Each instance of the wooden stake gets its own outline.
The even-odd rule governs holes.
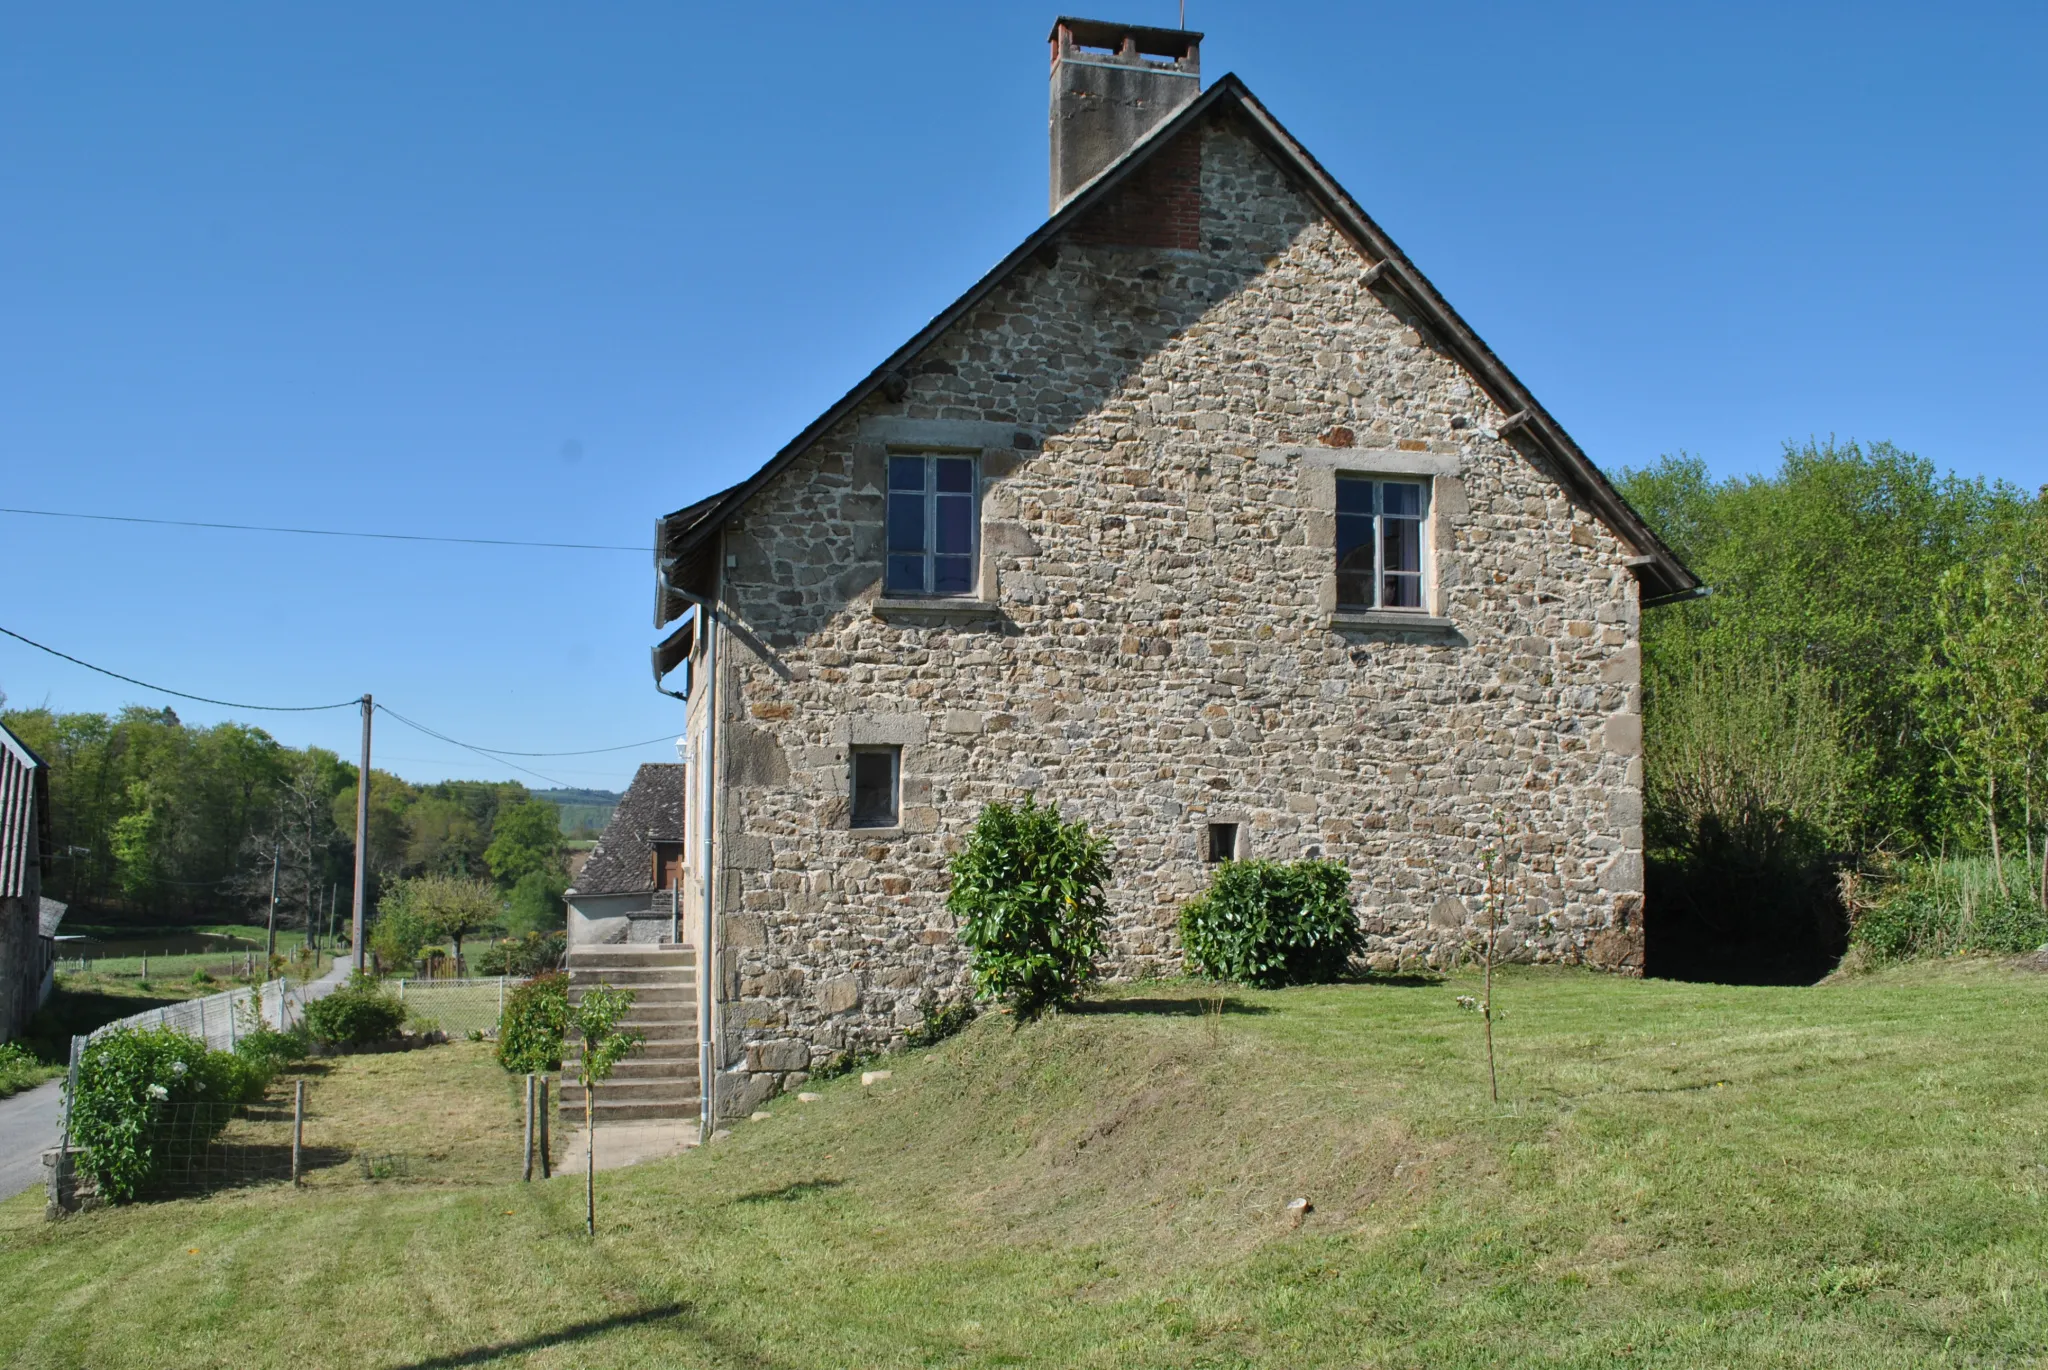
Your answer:
[[[522,1181],[529,1182],[533,1179],[534,1163],[536,1084],[534,1073],[528,1073],[525,1078],[524,1097],[524,1157]]]
[[[592,1085],[586,1072],[583,1087],[586,1128],[586,1234],[594,1237],[594,1123],[592,1103]]]
[[[550,1084],[548,1077],[544,1073],[538,1080],[538,1112],[537,1129],[539,1141],[539,1163],[541,1179],[551,1179],[550,1104],[549,1098]]]
[[[300,1187],[302,1183],[302,1152],[306,1089],[305,1080],[295,1081],[291,1160],[291,1176],[294,1187]]]

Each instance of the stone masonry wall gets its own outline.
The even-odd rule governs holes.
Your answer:
[[[724,640],[722,910],[728,1109],[743,1109],[801,1074],[816,1053],[881,1042],[917,1021],[920,1001],[966,993],[965,961],[943,906],[947,862],[986,801],[1035,794],[1113,841],[1114,972],[1133,975],[1181,970],[1173,923],[1181,904],[1205,885],[1204,824],[1239,820],[1249,856],[1336,858],[1349,867],[1374,967],[1441,962],[1472,938],[1485,852],[1507,824],[1524,834],[1527,884],[1511,905],[1510,942],[1525,958],[1639,969],[1641,870],[1637,597],[1624,546],[1496,430],[1504,417],[1430,337],[1363,284],[1367,265],[1246,135],[1215,120],[1200,132],[1201,235],[1195,251],[1066,243],[1027,266],[911,365],[901,402],[871,401],[780,476],[727,527],[724,597],[738,627]],[[982,604],[936,611],[878,601],[886,454],[920,446],[979,452],[982,464]],[[1334,621],[1332,473],[1429,472],[1433,608],[1450,626],[1426,633]],[[866,741],[903,747],[904,812],[899,830],[848,829],[848,748]]]

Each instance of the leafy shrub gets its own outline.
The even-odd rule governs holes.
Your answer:
[[[1954,946],[1954,919],[1940,901],[1923,891],[1906,891],[1887,898],[1859,914],[1852,927],[1852,941],[1880,961],[1903,960],[1917,955],[1936,954]]]
[[[369,947],[387,971],[404,971],[412,966],[424,945],[432,939],[434,931],[422,914],[413,907],[408,886],[401,882],[379,901],[377,917],[368,934]]]
[[[880,1060],[881,1053],[871,1048],[843,1050],[822,1062],[812,1064],[808,1072],[811,1079],[817,1081],[829,1081],[863,1070]]]
[[[2048,943],[2048,917],[2034,900],[2016,892],[1991,899],[1975,909],[1964,937],[1971,949],[1984,952],[2013,955],[2035,951]]]
[[[267,1078],[283,1067],[308,1056],[312,1036],[304,1024],[282,1031],[261,1027],[239,1034],[234,1046],[234,1054]]]
[[[1942,863],[1928,862],[1904,866],[1882,898],[1856,916],[1850,936],[1876,960],[1886,961],[1969,952],[2015,955],[2034,951],[2048,943],[2048,918],[2026,888],[2000,887],[1986,861],[1966,859]]]
[[[0,1099],[39,1084],[54,1073],[54,1068],[44,1064],[26,1047],[19,1042],[0,1043]]]
[[[506,1002],[499,1029],[498,1058],[505,1070],[521,1074],[559,1070],[569,1015],[567,974],[557,971],[542,974],[513,991]]]
[[[470,962],[475,973],[484,976],[504,975],[525,977],[556,969],[560,966],[566,951],[566,932],[530,933],[523,937],[492,942]]]
[[[944,1004],[929,999],[920,1004],[922,1023],[906,1033],[906,1045],[911,1048],[928,1048],[956,1035],[971,1025],[978,1014],[971,999]]]
[[[209,1050],[202,1042],[167,1028],[115,1030],[91,1041],[80,1058],[76,1096],[71,1102],[71,1136],[81,1150],[80,1167],[109,1202],[130,1202],[141,1195],[155,1175],[181,1151],[202,1146],[227,1125],[234,1107],[259,1093],[266,1077],[230,1053]]]
[[[1207,976],[1260,987],[1327,981],[1340,975],[1362,943],[1362,934],[1350,903],[1348,870],[1334,861],[1305,860],[1287,864],[1264,861],[1227,861],[1218,868],[1208,891],[1182,909],[1179,930],[1186,955],[1195,969]]]
[[[1039,807],[1029,796],[1021,808],[993,802],[984,808],[965,846],[952,863],[948,908],[962,920],[960,939],[969,949],[978,994],[1006,1000],[1021,1017],[1030,1018],[1073,1001],[1095,974],[1094,958],[1103,950],[1102,925],[1108,913],[1101,889],[1108,877],[1107,841],[1091,834],[1085,822],[1062,823],[1054,806]]]
[[[406,1006],[368,977],[357,974],[335,992],[306,1006],[305,1025],[313,1040],[328,1045],[361,1046],[388,1040],[398,1035],[406,1019]]]

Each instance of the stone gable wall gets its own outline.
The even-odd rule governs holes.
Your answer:
[[[965,961],[943,907],[947,862],[986,801],[1035,794],[1113,840],[1114,973],[1178,973],[1175,915],[1205,883],[1205,822],[1242,821],[1251,856],[1331,856],[1349,867],[1374,966],[1443,962],[1472,937],[1487,850],[1505,821],[1525,834],[1526,884],[1512,903],[1511,938],[1526,958],[1639,968],[1641,869],[1637,597],[1623,545],[1495,430],[1504,417],[1422,330],[1363,285],[1366,263],[1244,134],[1215,122],[1201,134],[1201,246],[1193,251],[1067,243],[1026,267],[912,365],[900,403],[870,402],[768,486],[727,529],[724,597],[738,625],[724,643],[722,889],[728,1066],[750,1072],[727,1097],[739,1109],[800,1074],[814,1052],[878,1043],[917,1021],[920,1000],[966,993]],[[1452,626],[1434,634],[1332,625],[1333,471],[1432,470],[1435,608]],[[884,473],[891,442],[980,452],[983,478],[981,605],[938,614],[879,602]],[[868,742],[904,749],[901,830],[848,829],[848,747]]]

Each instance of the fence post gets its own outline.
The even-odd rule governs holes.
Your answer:
[[[398,982],[398,998],[402,1004],[405,1000],[406,982],[404,978],[400,978]]]
[[[279,1021],[278,1026],[280,1031],[285,1031],[290,1028],[289,978],[287,974],[280,977],[279,1010]]]
[[[291,1177],[294,1187],[301,1186],[302,1164],[302,1146],[306,1085],[304,1080],[298,1080],[295,1084],[291,1158]]]
[[[534,1161],[536,1084],[534,1073],[528,1073],[525,1080],[524,1097],[524,1120],[523,1167],[522,1181],[529,1182],[533,1179]]]
[[[71,1122],[73,1102],[78,1088],[78,1076],[83,1052],[90,1038],[82,1035],[72,1035],[71,1046],[64,1099],[64,1110],[62,1134],[62,1145],[64,1153],[68,1154],[71,1144]]]
[[[500,1025],[502,1022],[502,1017],[505,1007],[506,985],[506,976],[500,975],[498,986],[498,1014]]]
[[[537,1128],[539,1139],[539,1156],[541,1176],[544,1180],[550,1178],[551,1172],[549,1129],[549,1079],[543,1074],[539,1077],[538,1116]]]

